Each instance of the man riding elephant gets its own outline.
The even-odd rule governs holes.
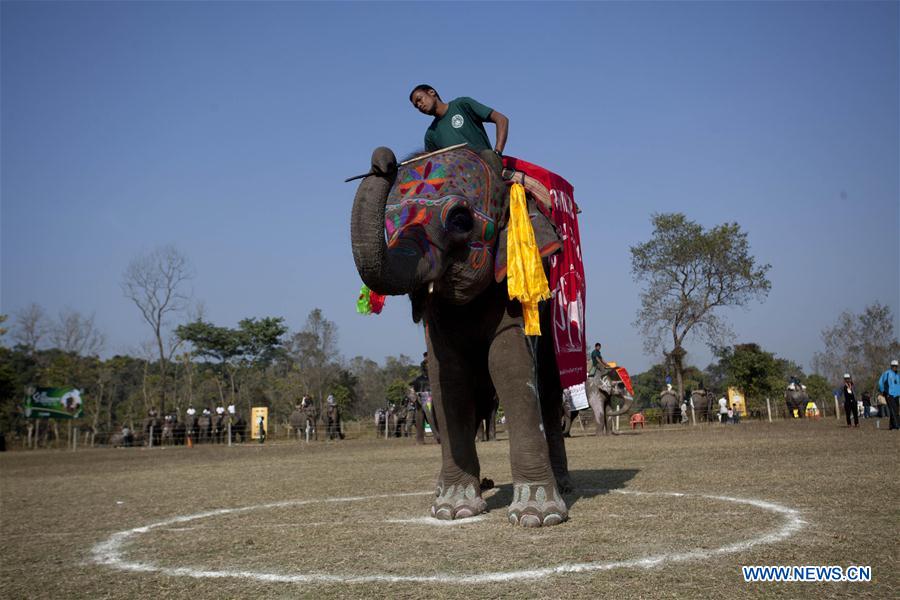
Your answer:
[[[490,165],[495,160],[461,147],[399,166],[391,150],[379,147],[373,154],[371,171],[358,188],[351,217],[351,234],[354,259],[363,282],[377,294],[410,294],[414,322],[424,321],[432,399],[440,435],[443,459],[431,512],[439,520],[470,517],[487,510],[480,490],[480,467],[474,443],[478,417],[496,393],[505,411],[510,438],[510,458],[513,481],[513,500],[507,511],[510,522],[527,526],[554,525],[567,519],[568,509],[558,490],[571,488],[561,426],[561,382],[551,335],[528,338],[525,327],[538,326],[549,335],[552,316],[544,306],[537,310],[509,298],[507,255],[520,256],[522,245],[510,245],[510,222],[521,228],[520,219],[509,219],[510,193]],[[516,196],[516,210],[531,227],[534,253],[546,257],[558,251],[562,244],[549,218],[529,199],[520,212],[522,196]],[[510,271],[518,283],[523,274]]]
[[[660,404],[662,408],[664,417],[664,422],[667,424],[671,424],[675,423],[675,415],[679,404],[678,395],[674,390],[671,383],[667,383],[666,389],[660,393]]]
[[[810,400],[806,391],[806,386],[801,383],[796,376],[791,376],[790,381],[785,392],[785,400],[789,417],[798,418],[804,418],[807,405]]]

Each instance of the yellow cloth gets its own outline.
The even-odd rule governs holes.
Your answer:
[[[550,299],[551,295],[527,209],[524,187],[520,184],[513,184],[510,191],[510,216],[507,232],[507,273],[509,298],[519,300],[522,305],[526,335],[541,335],[537,301]]]

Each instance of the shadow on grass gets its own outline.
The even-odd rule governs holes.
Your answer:
[[[562,495],[569,509],[580,499],[593,497],[606,494],[611,490],[622,488],[639,473],[640,469],[589,469],[569,471],[575,488],[572,492]],[[512,502],[513,492],[512,482],[495,487],[496,493],[485,499],[488,510],[495,510],[506,507]]]

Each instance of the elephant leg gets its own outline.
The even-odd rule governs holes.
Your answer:
[[[566,494],[574,487],[569,473],[562,423],[562,418],[564,410],[562,400],[562,388],[553,343],[550,334],[552,327],[550,311],[544,310],[541,326],[546,335],[538,339],[537,352],[537,365],[538,387],[541,409],[541,415],[551,466],[559,491]]]
[[[424,444],[424,423],[425,419],[424,414],[424,408],[420,405],[416,407],[415,417],[416,439],[416,444]]]
[[[566,504],[559,494],[552,467],[535,374],[533,357],[519,317],[518,322],[506,315],[491,344],[489,355],[489,370],[507,419],[510,442],[510,458],[514,489],[513,501],[508,510],[508,517],[511,523],[529,527],[558,524],[566,520],[568,515]],[[561,442],[561,425],[557,414],[553,435],[558,435]]]
[[[432,409],[441,437],[442,465],[436,487],[436,495],[431,510],[432,517],[443,520],[448,520],[472,517],[485,511],[487,507],[480,490],[480,467],[475,447],[476,419],[475,401],[476,390],[472,380],[472,372],[466,354],[443,343],[432,340],[430,333],[426,336],[429,355],[429,377],[432,383]]]

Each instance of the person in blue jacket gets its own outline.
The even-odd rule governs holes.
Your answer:
[[[890,426],[890,430],[900,430],[900,402],[900,373],[898,373],[898,360],[892,360],[890,364],[890,368],[883,373],[879,379],[878,384],[878,390],[884,395],[887,402],[887,409],[889,414]]]

